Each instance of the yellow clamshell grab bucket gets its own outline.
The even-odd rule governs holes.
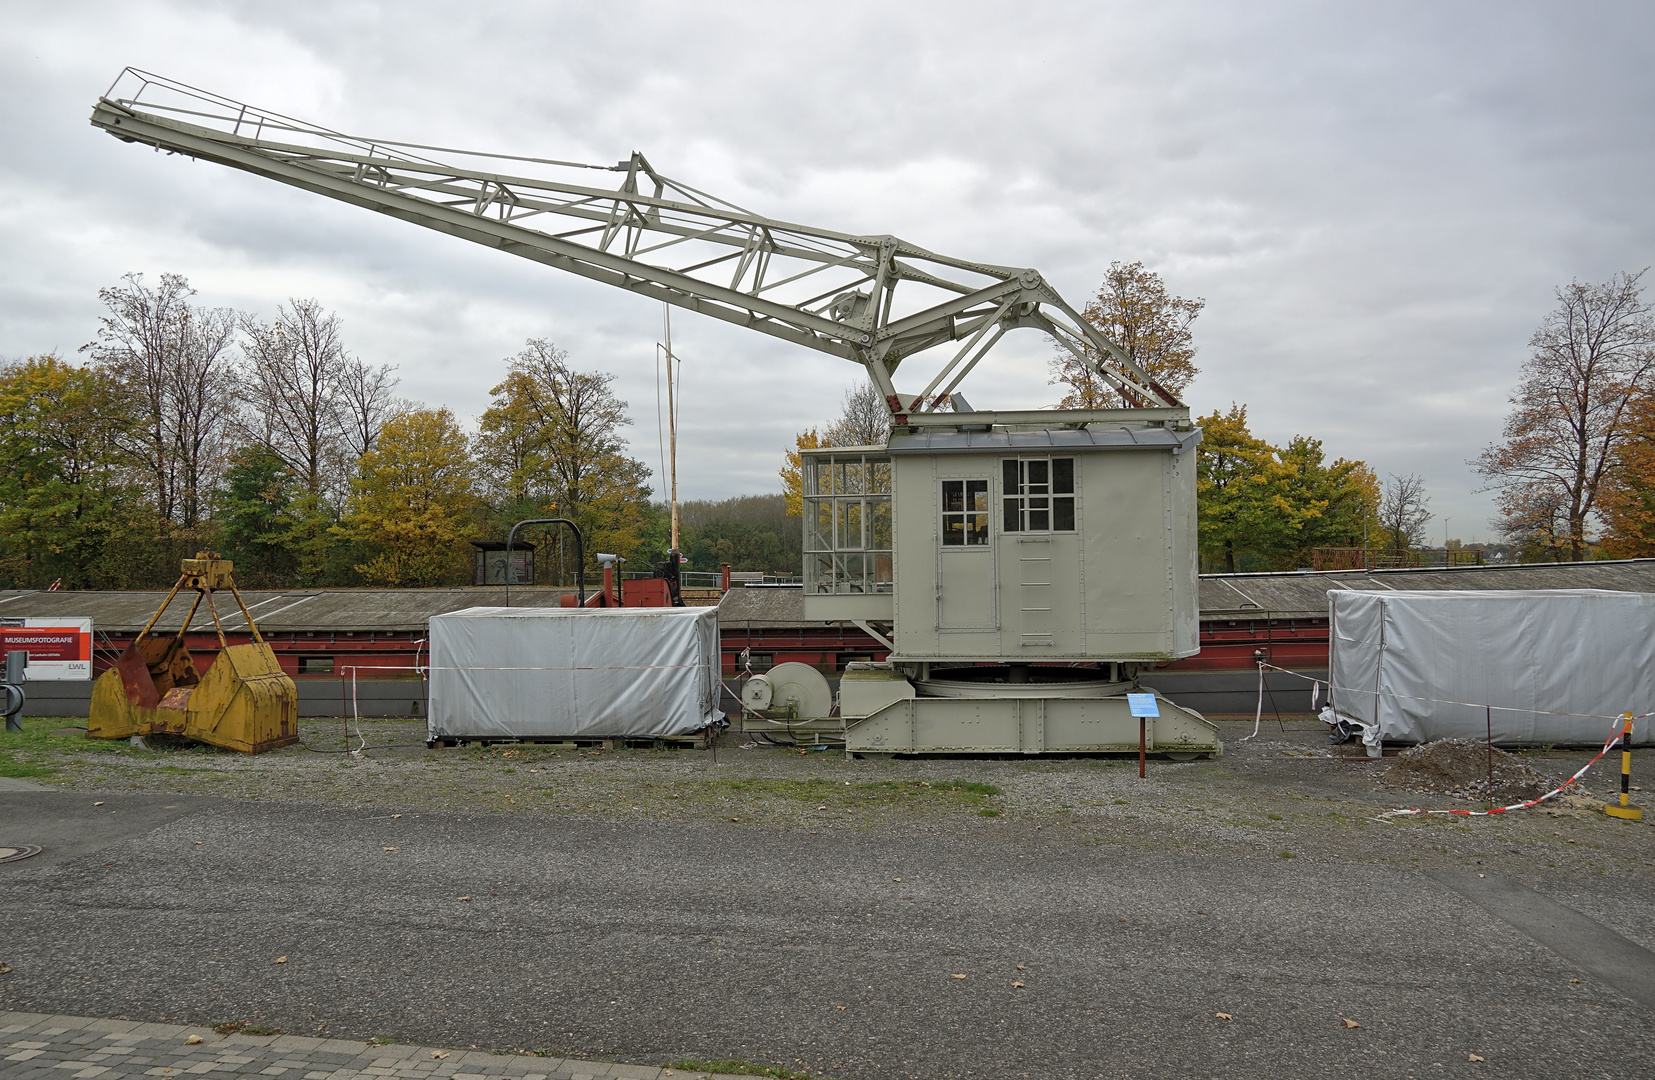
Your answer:
[[[272,648],[263,640],[232,579],[233,564],[210,551],[200,551],[195,558],[183,560],[181,577],[144,629],[94,684],[88,723],[88,737],[113,739],[160,734],[179,735],[220,747],[256,754],[298,742],[297,693],[293,680],[283,673]],[[184,638],[204,598],[220,641],[220,651],[205,673],[199,675]],[[253,640],[249,644],[228,645],[212,593],[227,588],[234,597]],[[175,597],[186,588],[198,594],[176,635],[169,638],[148,636]]]

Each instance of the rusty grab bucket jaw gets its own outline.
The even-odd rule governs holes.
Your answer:
[[[233,581],[233,564],[206,550],[182,562],[182,575],[142,631],[94,685],[87,737],[110,739],[159,734],[175,734],[217,746],[255,754],[297,742],[297,692],[292,679],[282,672],[278,658],[261,636]],[[204,673],[199,673],[184,639],[204,599],[220,642],[219,653]],[[229,645],[211,594],[228,588],[246,621],[252,642]],[[164,638],[148,636],[178,593],[187,588],[197,593],[176,635]]]

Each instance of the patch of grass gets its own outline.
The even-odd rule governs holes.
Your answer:
[[[1001,810],[990,808],[986,808],[977,811],[979,816],[988,817],[996,817],[1001,816]]]
[[[1269,820],[1276,821],[1283,821],[1284,817],[1281,815],[1273,813],[1267,813],[1266,816]]]
[[[281,1034],[283,1030],[278,1027],[256,1024],[242,1026],[241,1034],[257,1036],[269,1036]]]
[[[20,762],[10,758],[4,752],[0,750],[0,776],[18,778],[48,775],[57,771],[55,768],[36,764],[31,762]]]
[[[57,730],[84,725],[84,719],[49,717],[34,717],[21,719],[23,732],[0,732],[0,776],[19,777],[47,775],[57,771],[52,760],[59,755],[81,755],[89,753],[129,753],[125,740],[89,740],[81,733],[57,735]]]
[[[709,1060],[687,1059],[667,1064],[668,1069],[693,1073],[705,1073],[767,1077],[777,1080],[829,1080],[821,1075],[788,1069],[780,1066],[766,1066],[739,1059]]]
[[[1285,859],[1293,859],[1298,857],[1296,853],[1284,850],[1278,853],[1278,857]]]

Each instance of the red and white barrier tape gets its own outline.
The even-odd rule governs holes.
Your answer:
[[[1498,706],[1452,700],[1397,694],[1389,691],[1361,690],[1339,687],[1330,682],[1260,661],[1260,687],[1259,706],[1253,734],[1240,741],[1245,741],[1257,735],[1262,712],[1264,674],[1267,669],[1281,672],[1314,683],[1318,691],[1322,684],[1330,689],[1412,700],[1451,704],[1501,711],[1524,712],[1584,718],[1613,720],[1614,726],[1602,749],[1573,775],[1556,788],[1536,798],[1519,803],[1480,811],[1457,809],[1429,809],[1417,808],[1389,810],[1381,813],[1379,819],[1397,816],[1430,815],[1488,816],[1538,805],[1561,794],[1620,743],[1624,715],[1581,714]],[[1655,716],[1655,711],[1632,716],[1633,721]],[[1492,789],[1489,794],[1492,802]]]
[[[1621,737],[1620,723],[1618,719],[1616,728],[1611,734],[1599,753],[1574,774],[1555,789],[1534,799],[1512,805],[1484,810],[1444,809],[1396,809],[1383,812],[1379,815],[1380,819],[1398,816],[1421,815],[1432,815],[1488,816],[1537,805],[1555,797],[1577,781],[1594,765],[1618,745]]]

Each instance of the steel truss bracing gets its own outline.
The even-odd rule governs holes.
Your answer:
[[[942,256],[892,236],[846,234],[769,219],[659,174],[639,152],[612,167],[461,151],[345,135],[129,68],[95,105],[90,122],[118,138],[223,164],[512,253],[862,364],[898,418],[942,408],[975,364],[1011,329],[1027,327],[1044,332],[1091,365],[1132,406],[1178,403],[1072,307],[1035,271]],[[911,368],[901,397],[892,383],[900,366],[924,351],[954,345],[917,395]],[[619,187],[581,183],[600,171],[622,174]]]

